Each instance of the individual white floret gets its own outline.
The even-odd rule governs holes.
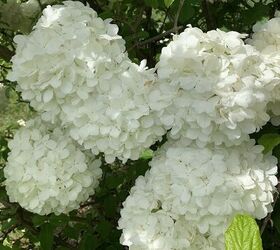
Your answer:
[[[167,129],[171,129],[170,136],[176,139],[181,136],[197,140],[198,145],[205,145],[209,140],[219,144],[224,143],[228,145],[239,144],[248,138],[248,134],[258,131],[270,118],[265,109],[271,94],[271,82],[273,78],[272,72],[266,66],[258,52],[251,45],[245,45],[242,39],[245,36],[235,32],[226,32],[215,30],[204,33],[199,28],[188,28],[174,39],[167,47],[163,48],[157,68],[158,80],[150,94],[151,105],[152,109],[157,111],[159,119]]]
[[[111,24],[109,20],[98,18],[95,11],[79,2],[64,2],[64,5],[48,6],[32,32],[29,36],[17,36],[15,40],[17,44],[17,51],[13,60],[13,70],[9,77],[18,82],[23,99],[30,101],[33,108],[41,112],[43,120],[52,121],[59,120],[62,124],[68,127],[72,137],[87,149],[91,149],[95,155],[103,151],[107,162],[113,162],[116,157],[124,161],[128,159],[137,159],[142,151],[150,146],[162,137],[165,131],[159,124],[158,119],[151,113],[147,96],[154,81],[154,72],[146,69],[144,60],[139,66],[131,62],[125,52],[124,40],[117,34],[118,30],[117,25]]]
[[[183,217],[187,222],[186,228],[193,232],[197,231],[203,236],[209,235],[215,239],[224,233],[232,218],[237,214],[247,213],[258,219],[264,218],[272,210],[273,194],[278,181],[276,177],[277,167],[277,159],[271,155],[263,156],[262,152],[263,147],[255,144],[254,140],[247,141],[239,146],[226,147],[209,145],[200,149],[195,143],[187,139],[182,139],[174,143],[168,142],[157,154],[150,163],[152,169],[146,173],[145,177],[140,176],[124,204],[119,225],[123,232],[122,242],[126,245],[139,245],[142,241],[148,249],[155,249],[152,244],[159,244],[158,241],[168,244],[163,240],[179,242],[173,232],[173,223]],[[162,214],[164,221],[163,226],[158,225]],[[175,249],[185,249],[178,245]],[[174,249],[165,247],[161,249]],[[184,238],[190,241],[189,237]]]
[[[37,118],[26,123],[26,127],[20,128],[16,133],[13,140],[9,142],[10,151],[7,164],[4,169],[5,181],[7,193],[11,202],[17,202],[24,208],[32,212],[42,215],[53,213],[57,214],[66,213],[78,208],[80,203],[86,201],[91,194],[92,196],[102,174],[100,167],[101,161],[88,156],[80,150],[71,138],[67,137],[60,128],[53,129],[48,127]]]

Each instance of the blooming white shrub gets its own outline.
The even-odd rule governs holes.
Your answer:
[[[167,129],[171,129],[170,136],[176,139],[182,136],[196,140],[199,145],[203,146],[209,141],[218,144],[225,143],[226,145],[239,144],[248,138],[248,134],[258,131],[269,119],[266,109],[266,104],[270,101],[271,89],[271,82],[274,76],[264,62],[259,54],[252,46],[244,44],[243,40],[244,36],[236,32],[226,32],[215,30],[204,33],[199,28],[188,28],[174,39],[167,47],[163,48],[157,68],[158,76],[158,81],[150,95],[152,109],[158,111],[158,117]]]
[[[254,34],[248,45],[242,40],[247,36],[236,32],[210,31],[204,34],[200,29],[190,27],[172,40],[162,51],[159,62],[155,69],[147,69],[145,60],[139,66],[130,60],[125,50],[125,41],[118,34],[118,28],[110,19],[102,20],[95,11],[79,2],[66,1],[62,5],[48,6],[30,34],[16,36],[17,51],[12,60],[13,68],[7,79],[16,82],[23,97],[40,115],[26,124],[19,119],[18,124],[23,126],[9,143],[10,152],[7,165],[4,170],[7,192],[12,202],[16,202],[29,211],[43,215],[51,213],[68,213],[93,194],[101,176],[101,161],[93,157],[104,152],[106,162],[111,163],[117,158],[123,161],[138,159],[142,151],[156,142],[169,130],[167,141],[150,163],[151,168],[144,176],[140,176],[123,205],[118,228],[124,230],[120,242],[133,250],[177,250],[181,249],[200,250],[215,250],[224,249],[224,233],[233,216],[240,213],[247,213],[258,219],[264,218],[272,210],[273,194],[278,181],[275,175],[277,171],[276,158],[270,155],[262,155],[263,147],[256,145],[254,140],[249,140],[249,134],[256,132],[273,116],[272,123],[279,124],[280,78],[278,45],[279,41],[280,21],[278,17],[254,27]],[[25,16],[32,16],[38,7],[33,0],[29,0],[17,9],[20,17],[25,4],[34,4],[34,9],[26,8]]]
[[[151,170],[146,173],[145,177],[139,177],[129,196],[123,204],[119,226],[123,231],[121,242],[135,250],[138,245],[144,249],[186,249],[186,245],[193,249],[209,249],[207,248],[192,248],[192,244],[198,243],[193,239],[192,234],[200,233],[200,237],[210,236],[217,240],[222,236],[233,216],[239,213],[245,213],[259,219],[263,218],[272,211],[273,193],[278,182],[275,175],[277,171],[277,159],[271,155],[263,156],[262,152],[263,147],[255,144],[254,140],[244,142],[239,146],[228,147],[209,145],[200,149],[192,140],[182,139],[173,143],[169,142],[161,149],[151,162]],[[177,221],[185,224],[180,232],[177,232],[176,225]],[[224,249],[221,247],[215,247],[212,249]]]
[[[137,159],[142,151],[159,139],[165,132],[150,109],[147,96],[154,81],[154,74],[152,70],[146,70],[144,60],[140,66],[131,62],[125,52],[124,40],[117,34],[118,30],[117,25],[111,24],[109,19],[103,21],[95,11],[79,2],[66,1],[63,5],[48,6],[43,12],[42,16],[29,36],[16,36],[17,50],[16,54],[13,58],[13,70],[9,75],[9,79],[18,82],[18,90],[22,92],[23,99],[30,101],[31,106],[42,114],[42,119],[53,122],[58,121],[69,128],[71,137],[87,149],[91,149],[94,154],[104,152],[107,162],[113,162],[116,157],[124,161],[128,159]]]
[[[67,213],[74,209],[78,208],[80,203],[86,201],[90,195],[94,195],[94,190],[97,185],[102,174],[101,167],[101,160],[91,158],[79,148],[70,138],[65,135],[61,129],[57,128],[52,129],[42,123],[40,119],[37,118],[28,122],[25,127],[20,128],[16,133],[13,140],[9,142],[9,147],[11,151],[8,158],[8,162],[4,170],[6,189],[11,202],[17,202],[24,208],[32,212],[37,213],[42,215],[52,213],[58,214],[63,213]]]

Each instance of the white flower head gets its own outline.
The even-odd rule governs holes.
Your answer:
[[[48,6],[43,12],[42,16],[29,36],[18,36],[14,39],[17,44],[17,51],[13,60],[13,70],[8,77],[18,82],[23,99],[30,101],[31,106],[42,114],[42,119],[53,122],[58,121],[69,128],[71,137],[87,149],[91,149],[95,155],[103,151],[107,162],[113,162],[116,157],[124,161],[128,159],[137,159],[142,151],[160,139],[166,130],[159,126],[159,121],[151,111],[147,97],[155,77],[152,70],[147,70],[144,62],[139,66],[131,62],[125,52],[125,42],[118,34],[118,27],[109,20],[101,20],[95,11],[79,2],[66,1],[63,5]]]
[[[72,140],[64,134],[62,130],[57,128],[50,128],[41,122],[40,119],[37,118],[26,123],[26,127],[20,128],[16,133],[13,140],[9,142],[9,147],[11,151],[8,158],[8,163],[4,169],[5,181],[7,193],[11,202],[17,202],[24,208],[32,212],[42,215],[53,213],[57,214],[66,213],[78,208],[80,203],[86,201],[90,195],[94,195],[94,190],[97,185],[102,174],[100,167],[101,161],[97,159],[93,159],[82,152]]]
[[[249,134],[257,131],[269,120],[269,116],[266,112],[266,105],[270,99],[271,91],[271,82],[274,76],[268,74],[271,70],[267,68],[258,52],[251,45],[245,45],[242,39],[244,35],[234,32],[224,32],[220,30],[215,30],[204,33],[199,29],[190,27],[174,38],[167,47],[163,48],[157,68],[158,74],[158,80],[150,94],[151,107],[158,112],[158,119],[164,124],[167,129],[171,129],[170,136],[175,139],[181,136],[196,140],[199,145],[204,145],[209,141],[217,144],[236,145],[247,139]]]
[[[271,92],[272,96],[271,102],[276,103],[280,101],[280,66],[279,68],[280,60],[280,19],[279,12],[277,12],[276,17],[269,20],[266,20],[256,23],[253,28],[254,32],[251,39],[248,39],[248,43],[256,47],[260,52],[262,56],[265,63],[270,70],[268,74],[274,77],[274,79],[271,84],[272,88]]]
[[[133,247],[140,246],[144,249],[184,249],[188,246],[192,249],[209,249],[191,247],[198,243],[192,236],[198,234],[200,238],[211,236],[210,238],[219,239],[223,236],[226,229],[233,216],[239,213],[245,213],[259,219],[263,218],[272,211],[273,193],[277,184],[276,171],[277,173],[276,158],[270,155],[264,157],[262,153],[263,147],[258,145],[252,140],[245,142],[241,145],[229,147],[209,145],[200,149],[195,143],[187,139],[182,139],[176,142],[168,142],[157,154],[150,163],[152,169],[146,173],[145,177],[139,177],[123,205],[119,227],[123,229],[122,244]],[[184,235],[183,239],[188,242],[178,246],[180,241],[174,228],[177,222],[181,222],[186,220],[183,230],[180,235]],[[220,246],[215,248],[216,242],[213,249],[224,249]],[[193,235],[187,235],[191,231]],[[153,247],[159,244],[159,248]]]
[[[213,237],[199,232],[197,226],[183,216],[179,216],[171,213],[163,208],[161,203],[153,191],[153,189],[148,180],[150,177],[150,173],[148,172],[145,177],[141,176],[136,180],[136,185],[132,188],[130,193],[123,205],[124,207],[121,211],[121,217],[119,221],[119,229],[122,229],[122,235],[120,240],[121,244],[129,247],[129,249],[142,250],[153,250],[172,249],[181,250],[185,249],[198,250],[222,250],[224,245],[223,239],[223,235]]]

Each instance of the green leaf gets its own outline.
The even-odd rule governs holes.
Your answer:
[[[256,3],[253,8],[251,8],[247,10],[243,11],[242,16],[244,20],[245,23],[249,25],[252,25],[258,21],[262,20],[265,17],[269,14],[269,7],[266,5],[262,3]]]
[[[183,6],[179,17],[179,21],[180,23],[184,23],[186,22],[195,15],[195,9],[194,9],[189,1],[187,1]]]
[[[123,177],[118,175],[110,175],[112,176],[108,176],[105,181],[105,183],[106,187],[110,189],[114,189],[116,188],[123,183]]]
[[[273,212],[272,214],[272,218],[274,229],[275,227],[280,236],[280,202],[279,198],[274,206]]]
[[[2,243],[0,246],[0,250],[10,250],[11,248],[3,245]]]
[[[106,214],[106,216],[110,217],[114,218],[112,217],[116,216],[117,210],[118,201],[116,197],[111,196],[111,197],[106,198],[104,201],[104,211]]]
[[[101,221],[97,226],[96,230],[99,234],[102,239],[104,239],[108,238],[110,234],[112,231],[113,227],[111,223],[107,221],[103,220],[105,221]]]
[[[158,0],[145,0],[145,4],[148,6],[152,7],[153,8],[157,8],[158,6]]]
[[[88,232],[83,236],[83,239],[80,244],[79,250],[89,250],[98,249],[98,247],[100,243],[96,236],[91,232],[92,233]]]
[[[64,214],[62,214],[57,216],[57,215],[52,214],[49,218],[49,220],[50,224],[54,227],[58,227],[59,225],[59,227],[66,226],[68,224],[70,217]]]
[[[265,134],[259,138],[258,143],[264,146],[264,153],[266,153],[273,150],[276,146],[280,144],[280,135],[278,134],[271,133],[269,134]]]
[[[153,151],[150,149],[146,149],[148,150],[144,150],[141,155],[140,158],[140,159],[147,160],[151,159],[153,156]]]
[[[43,216],[35,214],[34,216],[33,214],[32,220],[32,224],[33,222],[34,226],[39,226],[45,223],[48,219],[48,218],[47,216]]]
[[[164,0],[165,5],[167,8],[171,6],[175,0]]]
[[[251,217],[247,215],[239,215],[235,216],[231,224],[227,230],[225,234],[226,250],[262,250],[262,243],[258,226],[255,220]]]
[[[39,236],[40,244],[42,250],[50,250],[52,249],[53,241],[53,233],[54,229],[52,225],[48,223],[44,224],[39,228],[41,228]]]

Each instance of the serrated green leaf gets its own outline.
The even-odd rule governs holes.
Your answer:
[[[280,144],[280,136],[279,134],[271,133],[269,134],[265,134],[259,138],[258,143],[264,146],[264,153],[266,153],[272,150],[278,145]]]
[[[41,248],[39,249],[46,250],[52,250],[53,238],[53,233],[54,229],[52,225],[48,223],[46,223],[41,226],[39,237],[40,243]]]
[[[235,216],[231,224],[227,230],[225,234],[225,236],[226,250],[263,250],[262,245],[262,243],[258,226],[255,220],[251,217],[247,215],[239,215]]]
[[[171,6],[175,0],[164,0],[165,5],[167,8]]]

